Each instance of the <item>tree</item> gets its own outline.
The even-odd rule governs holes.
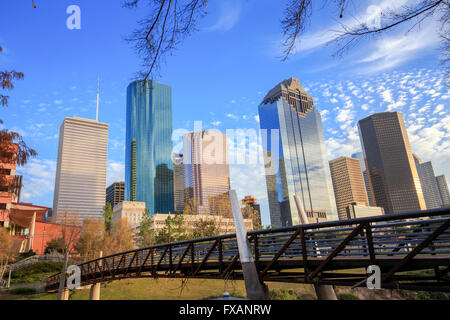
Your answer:
[[[85,219],[83,222],[83,226],[80,238],[75,248],[80,255],[83,260],[90,260],[99,257],[100,253],[103,249],[105,237],[105,225],[103,221],[98,219]]]
[[[56,213],[52,220],[57,222],[61,227],[61,238],[63,242],[63,249],[62,253],[69,253],[73,252],[76,246],[81,234],[81,223],[78,212],[69,212],[66,208],[66,212],[60,212]]]
[[[5,129],[1,129],[0,132],[0,162],[7,163],[15,163],[20,166],[22,166],[26,164],[30,158],[36,156],[37,154],[35,150],[27,146],[27,145],[19,133]],[[0,84],[2,90],[12,90],[14,87],[14,80],[23,80],[24,76],[22,72],[3,70],[5,71],[0,71]],[[13,187],[14,179],[6,179],[5,175],[0,175],[0,184],[11,188]],[[0,106],[7,107],[9,96],[0,93]],[[0,47],[0,53],[3,51],[2,47]],[[4,123],[0,118],[0,124]]]
[[[128,8],[136,8],[143,3],[147,3],[149,14],[146,19],[139,21],[139,26],[127,40],[131,43],[142,60],[142,69],[137,76],[145,80],[159,71],[161,64],[166,56],[172,53],[175,48],[187,37],[196,31],[196,25],[198,20],[206,15],[207,0],[195,0],[179,2],[178,0],[124,0],[124,6]],[[449,61],[450,28],[447,26],[450,18],[450,0],[421,0],[410,5],[401,6],[395,11],[383,10],[379,13],[382,18],[381,24],[375,27],[369,26],[365,21],[352,26],[342,24],[340,30],[336,30],[336,36],[330,41],[338,44],[337,55],[341,54],[355,45],[362,39],[367,37],[381,35],[400,26],[409,24],[410,31],[418,28],[426,21],[439,20],[441,24],[439,30],[443,43],[444,62]],[[298,46],[301,35],[308,29],[313,11],[313,4],[332,5],[336,10],[341,20],[347,11],[351,0],[285,0],[285,6],[284,15],[281,21],[281,27],[284,38],[282,43],[284,47],[283,61],[288,59]]]
[[[108,232],[112,231],[111,230],[111,221],[114,213],[112,207],[110,203],[106,203],[103,210],[104,222],[105,230]]]
[[[173,215],[169,215],[165,221],[165,225],[163,229],[158,232],[155,238],[155,242],[158,244],[174,242],[186,240],[188,237],[186,228],[184,222],[184,218],[182,214],[177,214]]]
[[[112,224],[111,233],[105,236],[104,253],[106,255],[112,254],[133,249],[133,236],[127,220],[126,218],[121,218]]]
[[[2,279],[4,274],[6,270],[6,268],[9,262],[14,255],[14,243],[12,238],[11,235],[7,232],[5,228],[0,228],[0,279]]]
[[[148,210],[147,208],[145,214],[144,212],[144,217],[140,224],[139,231],[136,236],[135,240],[138,247],[141,248],[151,246],[155,244],[156,239],[156,234],[154,230],[152,229],[153,221],[152,217],[148,214]]]
[[[208,237],[214,236],[219,234],[219,229],[215,221],[213,220],[207,220],[201,219],[195,221],[193,226],[192,237],[194,239]]]

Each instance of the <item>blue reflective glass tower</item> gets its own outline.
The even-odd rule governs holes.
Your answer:
[[[293,196],[296,195],[303,205],[308,216],[312,218],[313,214],[327,215],[328,220],[337,220],[337,212],[327,155],[321,118],[319,111],[314,106],[312,97],[301,87],[298,79],[290,78],[277,85],[268,93],[259,107],[260,126],[263,139],[263,149],[265,160],[266,182],[267,186],[271,223],[275,226],[283,226],[301,224]]]
[[[172,104],[171,87],[152,80],[132,82],[127,89],[126,132],[125,200],[130,201],[144,201],[150,214],[174,212],[173,175],[172,148]]]

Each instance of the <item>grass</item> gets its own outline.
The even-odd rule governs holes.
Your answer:
[[[29,283],[34,282],[38,282],[51,275],[61,271],[62,267],[62,262],[41,262],[23,268],[12,272],[11,277],[11,284]]]
[[[101,284],[101,300],[198,300],[209,299],[222,296],[226,290],[230,295],[238,297],[246,297],[244,281],[197,279],[188,279],[186,282],[181,279],[171,279],[161,278],[157,279],[149,278],[143,279],[130,279]],[[289,299],[304,297],[309,300],[315,297],[314,289],[312,285],[267,282],[270,292],[276,292],[274,298],[283,298],[286,293]],[[24,295],[12,295],[0,293],[0,300],[27,300],[31,299],[36,300],[56,300],[56,293],[52,293],[38,294],[30,296]],[[70,300],[89,300],[89,290],[79,290],[70,294]]]

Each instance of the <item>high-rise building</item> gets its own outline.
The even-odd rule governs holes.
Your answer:
[[[302,87],[298,79],[292,78],[283,81],[270,90],[259,107],[260,128],[263,139],[263,149],[265,161],[266,178],[271,224],[277,226],[295,225],[300,223],[298,212],[294,199],[294,194],[302,202],[306,213],[315,212],[325,213],[330,221],[337,219],[337,213],[330,172],[328,164],[326,147],[320,113],[314,105],[313,99]]]
[[[438,188],[441,198],[442,206],[450,206],[450,195],[445,175],[441,175],[436,177]]]
[[[106,176],[107,166],[108,124],[99,122],[95,120],[87,119],[76,117],[66,117],[63,122],[60,128],[55,184],[53,207],[53,214],[59,222],[60,216],[66,212],[70,215],[76,215],[81,221],[86,218],[102,218],[105,201]]]
[[[255,218],[254,226],[259,225],[257,226],[262,226],[260,204],[258,204],[256,199],[252,196],[251,195],[247,195],[242,200],[242,204],[246,206],[248,205],[249,206],[254,210],[256,215]]]
[[[124,201],[124,191],[125,185],[124,181],[119,181],[121,182],[115,182],[108,186],[106,190],[106,203],[110,204],[112,208],[119,203],[123,201]]]
[[[187,202],[191,198],[198,214],[215,214],[211,208],[211,200],[220,201],[222,196],[225,201],[229,201],[230,177],[227,149],[226,134],[213,130],[205,130],[201,131],[188,133],[183,136],[183,155],[185,196]]]
[[[352,203],[356,202],[361,203],[367,206],[369,205],[360,165],[359,159],[351,158],[342,156],[329,162],[331,173],[338,214],[340,220],[344,220],[347,219],[346,207]]]
[[[425,203],[419,178],[414,161],[403,117],[401,113],[397,112],[385,112],[372,115],[359,121],[359,129],[364,156],[367,162],[367,170],[369,174],[370,185],[374,195],[376,205],[384,208],[385,213],[393,213],[426,209]]]
[[[442,202],[438,187],[437,181],[435,176],[433,167],[431,161],[423,162],[417,155],[413,154],[413,156],[420,181],[424,198],[426,204],[426,208],[429,209],[437,208],[441,207]]]
[[[147,81],[134,81],[127,87],[126,131],[125,180],[125,200],[144,202],[150,214],[159,213],[174,213],[173,167],[172,156],[172,100],[171,87],[152,80]]]
[[[359,152],[352,154],[351,158],[357,158],[360,162],[363,177],[367,195],[370,207],[371,206],[375,206],[375,203],[373,194],[370,188],[370,185],[364,157],[363,153],[362,152]]]
[[[185,193],[184,192],[184,171],[183,158],[183,154],[173,153],[174,166],[174,202],[175,212],[179,212],[184,210]]]

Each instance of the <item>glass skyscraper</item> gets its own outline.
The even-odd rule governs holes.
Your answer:
[[[172,144],[172,104],[171,87],[152,80],[132,82],[127,89],[126,134],[126,140],[125,197],[126,201],[140,201],[145,202],[150,214],[159,213],[174,213],[174,207]]]
[[[326,214],[329,220],[337,220],[337,211],[328,162],[321,117],[319,112],[314,105],[312,97],[301,87],[298,79],[291,78],[281,82],[268,93],[259,107],[260,126],[263,139],[263,149],[265,161],[266,178],[271,222],[273,226],[283,226],[301,224],[294,200],[294,194],[302,202],[307,215],[318,214]]]
[[[416,169],[404,121],[402,114],[398,112],[383,112],[374,114],[359,121],[359,129],[364,156],[367,165],[366,169],[369,175],[370,188],[374,194],[375,205],[383,208],[386,214],[410,211],[423,210],[426,208],[419,177]]]

